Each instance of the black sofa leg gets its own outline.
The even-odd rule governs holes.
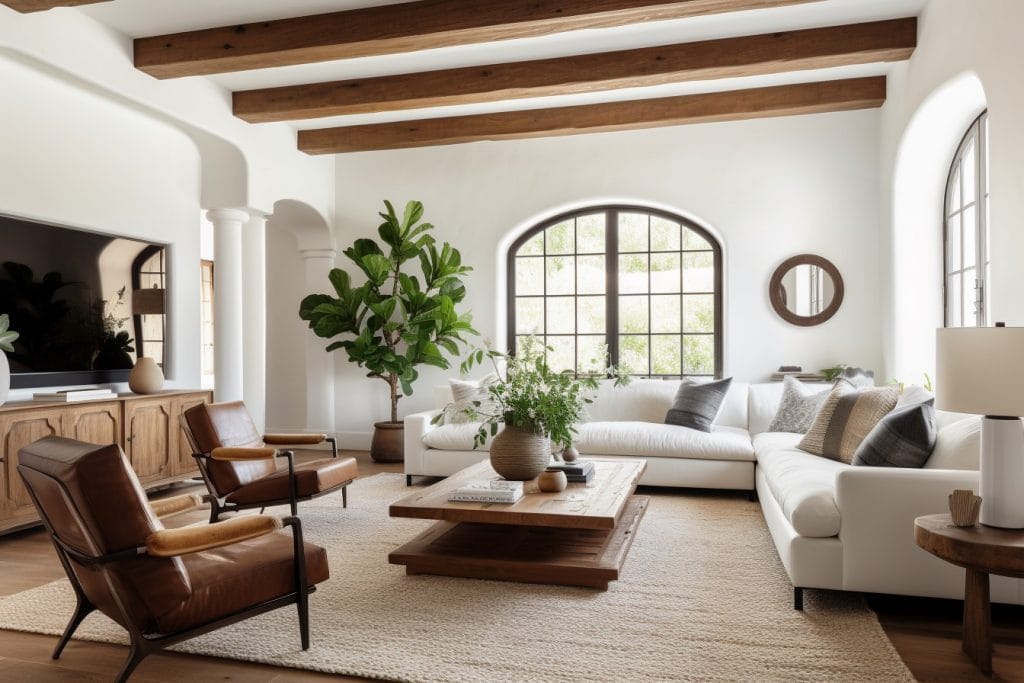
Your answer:
[[[406,486],[411,486],[412,484],[413,479],[413,475],[406,475]]]
[[[748,492],[748,500],[751,502],[758,502],[759,498],[756,489],[753,489]]]
[[[347,508],[347,486],[343,487],[342,486],[343,508]]]
[[[794,609],[799,611],[803,611],[803,593],[804,589],[801,587],[794,587],[794,591],[793,595],[794,601]]]

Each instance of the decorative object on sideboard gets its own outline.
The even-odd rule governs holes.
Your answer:
[[[152,357],[141,357],[136,362],[129,375],[128,383],[131,391],[138,394],[151,394],[160,391],[164,384],[164,376],[160,367]]]
[[[973,490],[961,489],[956,489],[948,497],[948,502],[953,524],[958,527],[974,527],[978,520],[982,502],[982,498],[974,494]]]
[[[377,230],[385,249],[372,239],[357,239],[344,253],[360,270],[358,278],[366,282],[355,288],[350,273],[337,267],[328,275],[335,295],[312,294],[302,299],[299,314],[321,338],[348,337],[327,345],[327,352],[344,348],[350,361],[367,370],[367,376],[380,379],[388,384],[390,393],[390,421],[377,423],[370,456],[378,462],[403,461],[403,425],[398,416],[398,399],[412,394],[418,365],[431,365],[445,369],[451,367],[443,352],[456,354],[465,340],[462,335],[476,335],[469,313],[458,314],[455,307],[465,299],[466,290],[462,280],[473,268],[462,265],[460,252],[446,243],[439,249],[429,232],[434,226],[421,221],[424,206],[418,201],[408,202],[400,218],[389,201],[385,201],[386,212],[379,214],[383,221]],[[402,269],[409,260],[419,264],[421,273],[416,277]]]
[[[560,492],[565,490],[568,484],[567,476],[562,470],[555,468],[548,468],[537,477],[537,483],[538,487],[541,492],[550,493]]]
[[[572,444],[576,425],[599,387],[598,378],[614,377],[616,386],[628,383],[629,377],[607,364],[607,351],[586,365],[594,370],[584,373],[554,370],[548,363],[548,354],[553,350],[534,337],[522,338],[514,357],[488,347],[472,351],[459,368],[464,374],[486,361],[490,363],[497,377],[487,387],[491,400],[489,413],[478,406],[479,428],[474,438],[474,448],[483,446],[489,436],[494,437],[490,447],[491,464],[495,471],[506,478],[523,480],[535,478],[550,464],[555,444],[555,454]],[[443,419],[443,411],[434,418],[434,423]],[[502,423],[506,428],[499,434],[498,430]]]
[[[10,388],[10,370],[7,358],[6,353],[14,351],[13,342],[19,337],[18,333],[9,329],[9,314],[0,314],[0,406],[6,401]]]
[[[821,382],[825,381],[825,376],[819,372],[804,372],[802,366],[796,365],[781,365],[778,370],[770,375],[770,381],[784,381],[786,377],[791,377],[802,382]]]
[[[769,285],[769,296],[772,307],[779,316],[791,324],[804,327],[819,325],[833,317],[839,309],[844,297],[844,285],[841,275],[834,264],[821,256],[810,254],[801,254],[785,260],[772,274]]]
[[[980,485],[981,507],[980,520],[983,525],[1014,529],[1024,529],[1024,497],[1020,494],[1024,486],[1024,431],[1020,418],[1024,411],[1024,327],[1007,327],[1001,322],[994,327],[982,328],[939,328],[936,337],[936,408],[947,411],[983,415],[981,432]]]

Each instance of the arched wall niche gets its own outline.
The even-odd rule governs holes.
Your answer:
[[[935,354],[935,329],[943,325],[942,272],[942,235],[944,194],[951,161],[965,130],[988,105],[981,79],[973,72],[964,72],[949,80],[932,92],[917,109],[903,132],[895,160],[892,189],[891,275],[893,311],[892,326],[893,352],[890,364],[892,376],[916,383],[927,373],[934,376]]]

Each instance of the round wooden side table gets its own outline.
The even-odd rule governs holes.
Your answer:
[[[943,560],[966,569],[964,604],[963,650],[985,674],[992,674],[990,588],[989,574],[993,574],[1024,579],[1024,531],[1003,529],[981,525],[964,528],[953,526],[949,513],[918,517],[915,521],[915,538],[917,545]]]

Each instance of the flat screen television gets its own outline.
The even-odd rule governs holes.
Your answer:
[[[167,249],[164,245],[20,219],[0,215],[0,314],[9,314],[11,330],[20,333],[9,356],[12,388],[79,385],[126,381],[137,357],[150,356],[163,367],[167,352],[165,297],[168,285]]]

